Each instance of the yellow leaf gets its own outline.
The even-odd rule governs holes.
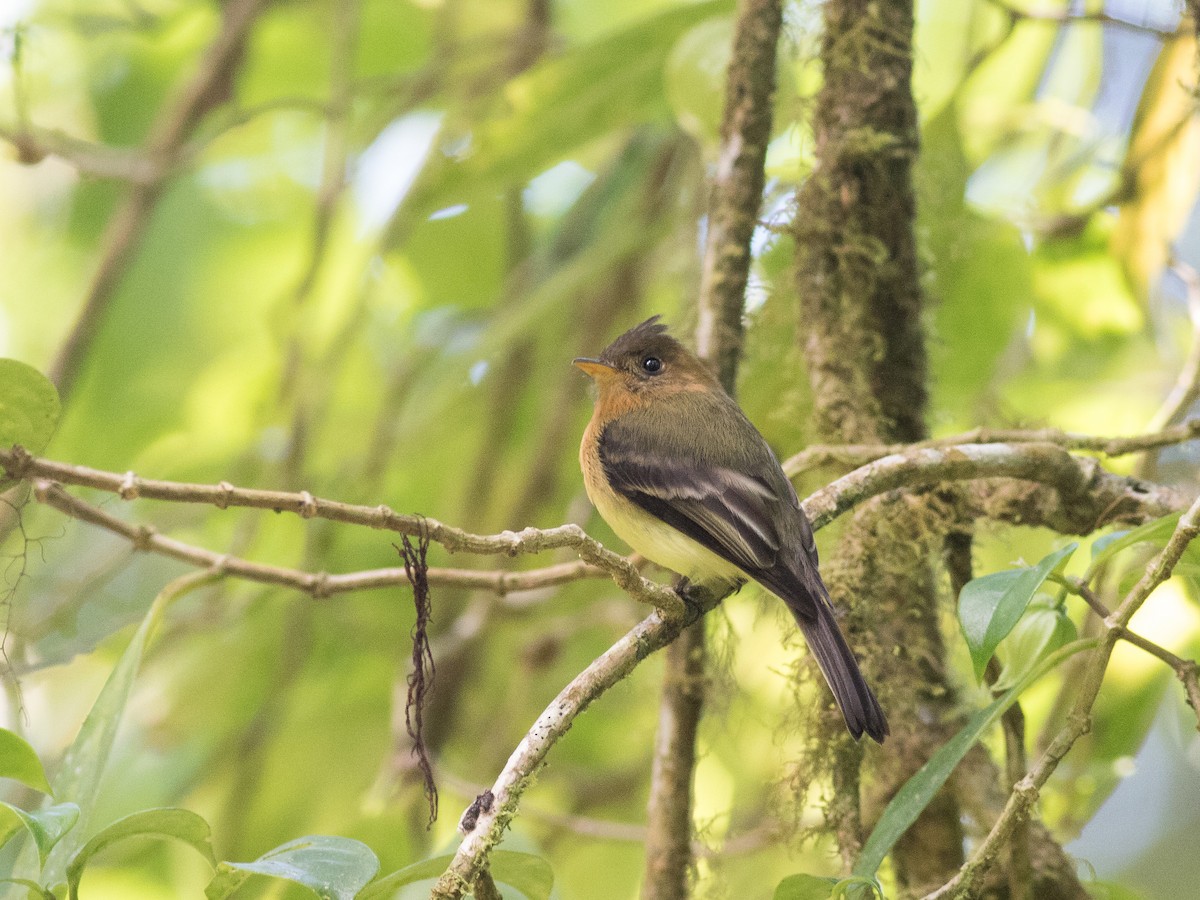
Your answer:
[[[1128,198],[1122,205],[1112,240],[1113,249],[1135,294],[1144,299],[1168,260],[1170,246],[1187,220],[1200,184],[1200,118],[1196,114],[1195,40],[1190,29],[1183,29],[1166,42],[1146,85],[1133,130],[1126,165],[1129,181]]]

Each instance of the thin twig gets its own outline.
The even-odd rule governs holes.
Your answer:
[[[140,184],[149,183],[157,177],[159,167],[153,158],[141,151],[85,141],[55,129],[45,129],[29,125],[22,127],[0,125],[0,138],[13,146],[17,153],[17,162],[34,166],[49,157],[60,159],[84,176],[125,181]]]
[[[191,545],[163,535],[154,526],[131,524],[71,494],[53,482],[39,481],[34,484],[37,500],[74,518],[105,529],[126,539],[138,550],[151,552],[204,568],[214,568],[247,581],[289,587],[318,599],[349,592],[393,587],[409,583],[403,567],[382,568],[339,574],[306,571],[254,562]],[[603,569],[578,561],[522,571],[481,570],[429,567],[427,576],[429,584],[485,590],[507,599],[507,606],[517,610],[530,605],[530,599],[513,596],[583,579],[610,577]]]
[[[1197,729],[1200,730],[1200,667],[1197,661],[1183,658],[1158,644],[1125,627],[1118,626],[1120,631],[1120,639],[1159,659],[1171,668],[1183,686],[1187,697],[1187,701],[1197,715]],[[1112,614],[1090,586],[1078,578],[1067,578],[1066,582],[1070,590],[1080,596],[1102,620],[1107,620]]]
[[[477,535],[425,517],[399,515],[385,505],[367,507],[316,498],[306,491],[296,493],[237,488],[225,481],[213,486],[143,479],[130,472],[125,475],[34,458],[19,448],[0,450],[0,464],[9,476],[25,479],[32,478],[90,487],[111,492],[128,501],[140,497],[178,502],[205,503],[222,508],[243,507],[292,512],[304,518],[321,518],[417,536],[426,528],[430,540],[453,552],[461,551],[482,555],[519,555],[569,547],[586,563],[603,569],[630,597],[665,608],[671,616],[682,616],[685,608],[674,591],[643,577],[627,559],[608,550],[573,523],[549,529],[526,528],[519,532],[506,531],[495,535]]]

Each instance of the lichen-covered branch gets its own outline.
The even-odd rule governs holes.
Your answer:
[[[148,527],[131,524],[66,492],[63,483],[109,491],[127,500],[142,497],[171,501],[270,509],[419,535],[423,527],[430,539],[453,549],[485,554],[514,554],[567,547],[602,563],[571,563],[522,572],[483,572],[430,568],[430,580],[494,590],[501,593],[561,583],[583,577],[616,577],[632,597],[660,600],[664,594],[679,603],[673,592],[642,578],[629,562],[602,547],[575,526],[478,536],[418,516],[400,516],[384,507],[365,507],[318,499],[305,492],[293,493],[158,481],[43,460],[17,449],[0,451],[0,465],[8,477],[34,480],[36,498],[68,514],[123,536],[137,547],[237,577],[297,588],[315,596],[400,582],[404,577],[402,569],[331,575],[308,573],[240,560],[173,540]],[[1028,479],[1053,489],[1064,504],[1105,511],[1093,521],[1093,528],[1110,521],[1141,521],[1187,507],[1188,499],[1178,492],[1154,484],[1105,472],[1096,459],[1075,457],[1060,447],[1046,444],[987,444],[944,448],[925,448],[875,461],[819,490],[801,504],[817,529],[825,526],[842,513],[883,493],[924,487],[961,479]],[[675,638],[685,622],[663,605],[572,681],[534,725],[494,786],[496,812],[483,814],[460,851],[441,896],[461,896],[450,891],[457,878],[477,872],[488,850],[497,843],[515,811],[521,790],[556,741],[590,702],[630,672],[640,661]],[[696,597],[702,612],[714,607],[721,597],[699,593]],[[1125,606],[1117,614],[1127,617],[1133,613]]]
[[[417,536],[424,527],[430,539],[450,550],[486,555],[519,555],[563,548],[575,549],[585,559],[526,571],[430,569],[430,582],[484,589],[500,595],[551,586],[582,578],[611,577],[634,598],[674,608],[679,601],[673,592],[643,578],[630,561],[604,548],[575,525],[484,535],[472,534],[425,517],[399,515],[385,506],[360,506],[317,498],[311,494],[238,488],[226,483],[206,485],[153,480],[42,459],[18,449],[0,450],[0,467],[9,478],[35,481],[35,498],[69,515],[119,534],[139,548],[203,567],[222,566],[233,576],[291,587],[316,597],[405,583],[403,569],[382,569],[343,574],[310,573],[241,560],[168,538],[150,526],[132,524],[63,490],[62,484],[100,489],[130,501],[139,498],[292,512],[305,518],[317,517]],[[802,504],[817,529],[853,507],[883,493],[963,480],[985,480],[981,496],[992,486],[988,479],[1035,483],[1054,490],[1056,506],[1082,512],[1089,531],[1111,522],[1139,522],[1185,508],[1190,498],[1177,489],[1105,471],[1097,460],[1073,456],[1061,447],[1041,444],[985,444],[919,449],[886,457],[855,470],[814,493]],[[1049,515],[1031,514],[1044,524]]]
[[[782,466],[791,478],[823,465],[858,466],[889,455],[921,449],[934,449],[966,444],[997,443],[1043,443],[1055,445],[1067,450],[1095,452],[1107,457],[1114,457],[1160,449],[1200,438],[1200,419],[1191,419],[1181,424],[1146,434],[1124,437],[1107,437],[1068,432],[1057,429],[1003,429],[977,428],[960,434],[910,443],[876,444],[832,444],[812,445],[785,460]]]
[[[998,443],[921,449],[891,455],[863,466],[816,492],[804,503],[815,529],[873,496],[895,490],[977,479],[1003,479],[1041,485],[1055,490],[1054,508],[1070,511],[1067,533],[1089,532],[1115,521],[1140,521],[1184,508],[1190,499],[1177,489],[1131,477],[1109,473],[1094,458],[1078,457],[1055,445]],[[986,483],[979,489],[982,498],[1003,492],[1006,482]],[[1050,510],[1039,509],[1029,514],[1042,525],[1050,520]],[[1015,511],[1008,520],[1017,521]]]
[[[642,889],[642,900],[686,900],[689,895],[689,876],[692,864],[692,778],[697,755],[696,746],[705,693],[706,637],[703,617],[686,628],[669,646],[665,665],[651,775],[646,837],[646,865]]]
[[[727,73],[720,148],[712,184],[698,303],[697,349],[700,356],[713,364],[724,387],[733,393],[742,345],[742,315],[751,262],[751,241],[761,207],[766,153],[771,134],[777,46],[782,22],[781,0],[741,0],[735,29],[733,54]]]

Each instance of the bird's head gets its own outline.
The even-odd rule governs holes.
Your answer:
[[[601,402],[628,394],[630,400],[643,399],[689,390],[708,390],[719,385],[708,366],[667,333],[666,326],[659,322],[659,316],[654,316],[619,336],[596,358],[576,358],[572,363],[593,378],[598,388]]]

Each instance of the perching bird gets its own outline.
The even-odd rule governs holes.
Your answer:
[[[617,338],[598,358],[576,358],[573,363],[594,379],[598,389],[594,414],[584,434],[580,456],[586,489],[591,501],[616,534],[648,559],[692,581],[715,579],[738,584],[751,579],[783,600],[792,612],[839,705],[850,733],[857,739],[865,732],[880,744],[889,732],[887,721],[836,622],[827,590],[818,572],[818,556],[812,530],[795,492],[767,443],[704,363],[668,334],[656,315]]]

